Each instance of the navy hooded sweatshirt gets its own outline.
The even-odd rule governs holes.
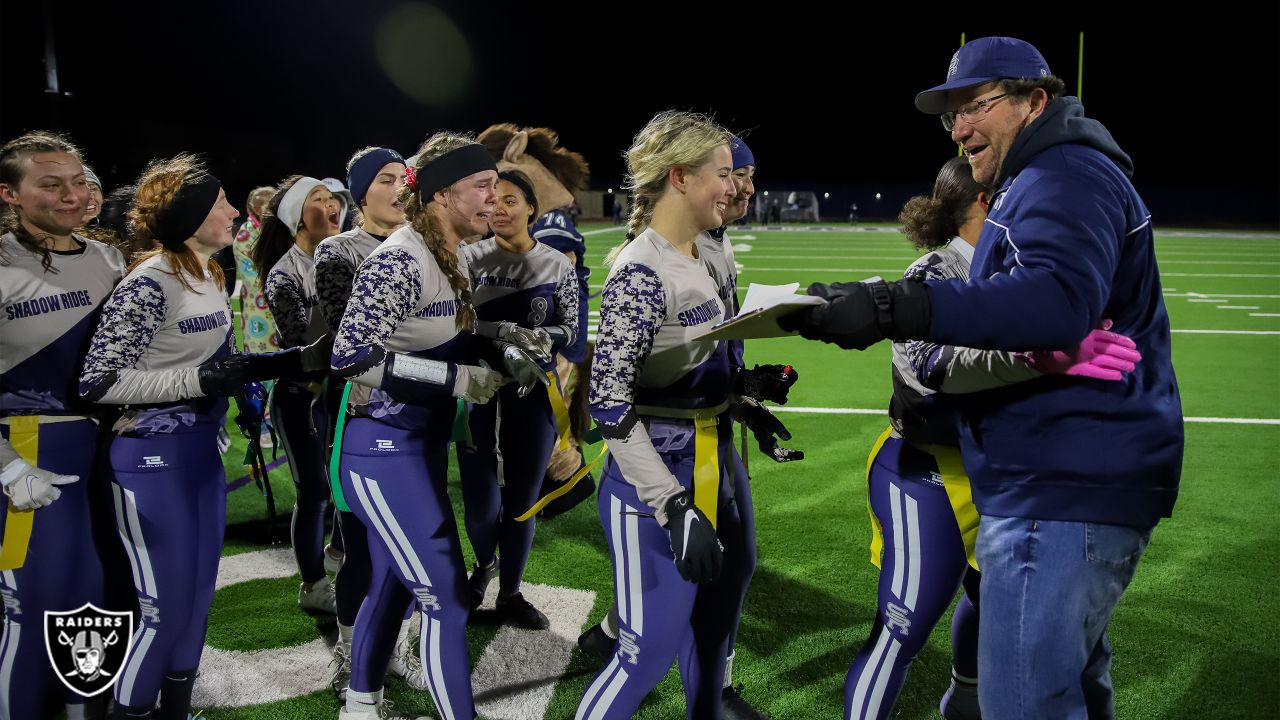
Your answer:
[[[1184,446],[1181,403],[1171,360],[1169,321],[1163,301],[1149,212],[1129,180],[1133,165],[1101,123],[1085,117],[1076,98],[1059,98],[1017,136],[1005,160],[972,264],[969,283],[953,280],[928,282],[932,311],[930,341],[974,348],[1017,351],[1072,348],[1105,319],[1114,320],[1113,331],[1132,337],[1143,357],[1133,372],[1118,382],[1063,376],[1052,376],[959,398],[961,450],[977,507],[983,515],[1106,523],[1147,529],[1171,514],[1176,498]]]

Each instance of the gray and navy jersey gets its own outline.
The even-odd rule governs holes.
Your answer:
[[[350,301],[337,331],[333,351],[333,370],[346,379],[362,375],[391,352],[456,363],[467,363],[471,349],[471,333],[457,330],[456,318],[463,305],[418,232],[409,226],[399,229],[369,255],[357,270]],[[380,420],[396,427],[415,429],[426,427],[430,418],[428,408],[397,401],[383,390],[353,384],[350,407],[353,412]],[[448,407],[454,407],[454,399],[442,396]],[[461,272],[467,273],[464,259],[459,258]]]
[[[892,350],[894,392],[889,409],[891,423],[896,433],[915,445],[940,445],[957,446],[959,442],[955,404],[945,395],[971,393],[1040,377],[1039,372],[1016,360],[1012,353],[956,347],[921,341],[893,343]],[[957,279],[967,282],[974,248],[962,239],[956,237],[950,243],[919,258],[904,272],[904,278],[923,274],[926,279]]]
[[[306,254],[295,242],[271,269],[264,284],[264,293],[276,324],[281,345],[285,348],[307,346],[326,334],[328,329],[323,317],[317,309],[317,296],[313,270],[313,258]]]
[[[502,249],[493,237],[460,248],[460,254],[468,264],[473,290],[473,299],[478,319],[484,321],[508,321],[524,327],[562,326],[568,338],[566,345],[572,346],[575,338],[586,330],[579,326],[579,284],[574,268],[563,254],[546,245],[536,243],[528,253],[515,253]],[[540,364],[544,370],[552,370],[555,365],[554,358]]]
[[[233,353],[235,348],[230,309],[224,287],[207,272],[199,281],[186,277],[192,289],[183,286],[165,254],[149,257],[126,276],[104,306],[81,377],[80,395],[91,401],[115,405],[126,405],[135,408],[116,429],[122,432],[170,433],[187,431],[198,423],[220,423],[227,407],[225,399],[189,402],[203,396],[198,380],[198,365]]]
[[[737,295],[737,270],[733,246],[723,227],[716,230],[700,233],[694,241],[700,256],[716,284],[728,317],[732,317],[737,314],[740,307]],[[744,343],[742,339],[727,340],[731,366],[739,368],[744,366]]]
[[[79,415],[84,411],[76,388],[90,337],[96,327],[99,308],[125,273],[125,261],[119,251],[103,243],[73,235],[80,249],[53,253],[50,271],[43,269],[41,256],[25,249],[11,233],[0,236],[0,416],[41,414],[50,415]]]
[[[562,207],[547,212],[537,219],[530,231],[533,238],[540,243],[562,253],[572,253],[574,257],[574,269],[579,282],[579,321],[580,329],[573,343],[560,350],[560,354],[573,363],[580,363],[584,361],[587,338],[586,333],[589,299],[588,290],[591,271],[584,262],[585,246],[585,239],[577,229],[572,219]]]
[[[590,387],[591,412],[609,443],[611,453],[627,480],[636,486],[642,500],[659,511],[668,499],[682,489],[658,456],[639,417],[691,417],[695,410],[715,412],[726,408],[730,393],[730,369],[725,343],[690,338],[723,319],[726,312],[718,288],[702,260],[683,255],[654,230],[648,229],[627,245],[619,255],[605,282]]]
[[[313,255],[314,267],[314,285],[320,313],[330,331],[335,331],[339,326],[352,292],[352,288],[358,266],[387,238],[375,236],[360,228],[354,229],[325,239],[316,247]]]

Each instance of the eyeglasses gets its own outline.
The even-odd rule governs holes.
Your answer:
[[[1010,92],[1001,94],[967,104],[954,111],[943,113],[940,117],[943,126],[948,132],[952,130],[958,118],[969,124],[974,124],[983,116],[989,112],[991,104],[1010,95]]]

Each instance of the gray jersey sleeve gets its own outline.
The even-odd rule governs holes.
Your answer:
[[[578,327],[579,317],[579,281],[576,273],[571,265],[566,265],[557,284],[555,291],[555,311],[553,317],[555,324],[564,328],[568,339],[562,345],[572,346],[578,334],[585,332],[585,328]]]
[[[630,264],[615,271],[606,283],[602,296],[600,323],[591,375],[590,392],[591,414],[599,425],[612,455],[627,481],[636,486],[639,499],[654,508],[658,521],[665,526],[667,519],[664,507],[669,499],[684,490],[660,458],[634,406],[638,377],[653,347],[654,339],[666,317],[666,300],[661,280],[652,269],[638,264]]]
[[[120,285],[105,305],[81,376],[80,393],[86,400],[110,404],[135,404],[167,402],[202,397],[198,379],[198,369],[194,367],[157,370],[138,370],[133,368],[146,350],[166,317],[168,306],[166,295],[157,281],[144,275],[136,275]]]
[[[308,344],[305,337],[310,323],[303,289],[295,276],[281,268],[271,270],[264,285],[264,293],[276,324],[283,347],[301,347]]]

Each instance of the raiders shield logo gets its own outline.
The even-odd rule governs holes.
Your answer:
[[[77,610],[65,612],[45,611],[45,643],[51,665],[64,684],[74,692],[86,697],[93,697],[107,690],[116,682],[118,674],[123,665],[133,632],[133,617],[131,613],[105,611],[87,603]]]

